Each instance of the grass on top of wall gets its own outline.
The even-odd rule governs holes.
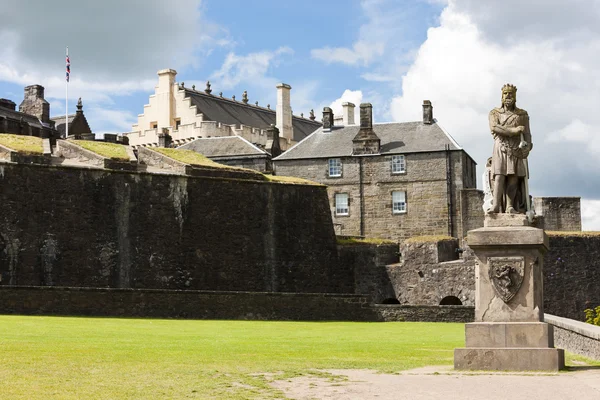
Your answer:
[[[189,165],[214,168],[247,171],[256,173],[256,171],[242,168],[229,166],[218,163],[197,152],[191,150],[156,147],[149,148],[149,150],[155,151],[173,159]]]
[[[412,237],[406,240],[405,243],[431,243],[448,240],[452,240],[455,239],[451,237],[446,235],[423,235],[425,236],[420,236]]]
[[[102,142],[95,141],[79,140],[70,142],[85,149],[93,152],[101,156],[114,160],[125,161],[129,161],[129,156],[124,145],[119,144]]]
[[[379,238],[367,238],[345,237],[337,237],[337,244],[344,245],[357,245],[366,244],[364,245],[371,244],[380,245],[395,244],[399,244],[392,240],[385,239]]]
[[[326,186],[316,182],[301,178],[285,176],[281,176],[268,174],[263,175],[270,181],[275,182],[295,184],[309,185],[320,186]]]
[[[20,135],[8,134],[0,134],[0,144],[14,151],[19,153],[35,155],[39,155],[43,154],[42,138],[37,137]]]
[[[547,236],[568,236],[589,237],[600,237],[600,231],[546,231]]]

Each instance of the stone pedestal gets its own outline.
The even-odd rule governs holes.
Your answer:
[[[527,226],[522,215],[499,214],[486,217],[485,227],[468,232],[467,241],[477,257],[478,263],[476,270],[476,300],[475,323],[466,324],[466,349],[455,349],[454,361],[455,369],[468,370],[507,370],[526,371],[531,370],[556,371],[564,367],[564,350],[553,348],[553,327],[543,322],[543,257],[548,249],[548,239],[543,230]]]

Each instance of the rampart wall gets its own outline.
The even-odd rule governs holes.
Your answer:
[[[353,293],[352,266],[338,264],[335,238],[325,186],[284,184],[223,177],[197,177],[156,173],[110,171],[101,169],[2,163],[0,169],[0,285],[202,290]]]

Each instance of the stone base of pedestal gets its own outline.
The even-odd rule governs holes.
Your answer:
[[[564,368],[564,350],[553,348],[553,327],[547,323],[539,322],[476,322],[465,325],[466,341],[466,348],[455,349],[454,358],[454,365],[456,370],[500,370],[523,371],[557,371]]]
[[[454,355],[454,367],[456,370],[513,371],[550,371],[554,372],[564,369],[564,350],[553,348],[456,348]]]

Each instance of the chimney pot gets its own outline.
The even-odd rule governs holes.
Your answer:
[[[424,100],[423,103],[423,123],[426,124],[433,124],[434,120],[433,115],[433,107],[430,100]]]
[[[354,116],[355,104],[348,102],[346,102],[342,104],[343,110],[343,125],[346,126],[351,125],[355,125],[355,120]]]

